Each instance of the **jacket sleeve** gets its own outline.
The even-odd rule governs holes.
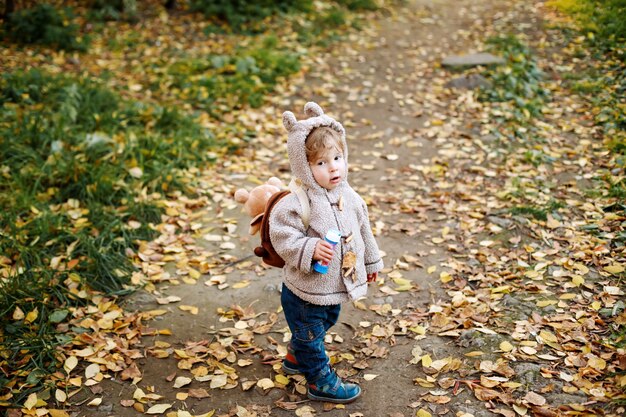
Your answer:
[[[359,196],[359,201],[361,205],[359,214],[360,232],[365,246],[364,261],[367,274],[371,274],[382,270],[384,266],[376,240],[371,229],[367,206],[364,200]]]
[[[300,214],[296,208],[300,204],[294,205],[291,196],[287,196],[273,207],[270,214],[270,239],[273,246],[279,256],[284,260],[286,265],[292,266],[305,273],[309,273],[312,269],[313,259],[316,244],[319,238],[311,237],[306,236],[304,225]]]

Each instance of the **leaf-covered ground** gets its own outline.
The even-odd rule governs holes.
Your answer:
[[[119,306],[106,297],[92,296],[89,308],[75,311],[69,327],[81,334],[62,351],[64,367],[57,373],[58,387],[30,396],[22,410],[11,410],[12,415],[133,416],[143,414],[178,416],[411,416],[624,415],[626,378],[623,231],[623,203],[602,190],[613,167],[601,130],[594,123],[594,109],[583,93],[571,90],[564,81],[582,65],[600,65],[580,52],[581,38],[565,36],[555,24],[564,18],[542,3],[485,1],[414,2],[373,15],[370,27],[324,53],[307,56],[301,76],[291,77],[262,108],[225,114],[218,127],[228,123],[258,132],[256,138],[234,155],[224,156],[202,175],[197,199],[183,196],[162,201],[167,209],[156,240],[142,244],[132,258],[139,268],[135,282],[147,282],[146,290]],[[347,407],[307,402],[303,379],[279,372],[289,336],[279,305],[279,271],[265,268],[250,253],[257,239],[247,237],[246,219],[232,195],[237,187],[250,187],[276,173],[287,182],[289,175],[280,116],[285,108],[300,112],[305,102],[314,99],[347,127],[351,159],[351,183],[366,199],[387,267],[367,298],[345,307],[339,324],[326,336],[329,353],[341,375],[363,384],[364,397]],[[497,51],[508,59],[499,69],[449,70],[439,64],[445,56],[487,50],[487,38],[516,35]],[[449,84],[453,79],[482,75],[495,93],[509,82],[523,86],[504,98]],[[125,81],[130,87],[162,78],[145,70]],[[129,89],[140,97],[145,87]],[[134,65],[144,68],[139,55]]]

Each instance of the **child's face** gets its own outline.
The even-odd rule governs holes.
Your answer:
[[[328,190],[331,190],[335,188],[345,179],[346,169],[346,164],[341,151],[337,149],[333,149],[318,156],[309,162],[314,178],[319,185]]]

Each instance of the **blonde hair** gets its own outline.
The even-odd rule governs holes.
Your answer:
[[[344,151],[342,138],[340,133],[330,127],[322,126],[313,129],[306,138],[305,143],[306,157],[309,162],[313,161],[317,158],[331,150],[335,149],[343,153]]]

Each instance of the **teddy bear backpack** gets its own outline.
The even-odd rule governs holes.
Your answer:
[[[256,192],[256,199],[266,200],[262,212],[254,216],[250,224],[249,234],[253,235],[259,232],[260,236],[260,246],[257,246],[254,250],[255,255],[261,258],[265,264],[275,267],[282,268],[285,264],[285,260],[278,255],[273,246],[270,239],[270,215],[273,208],[281,199],[292,192],[297,196],[302,207],[302,220],[306,230],[308,228],[310,216],[310,208],[308,198],[301,186],[298,180],[292,180],[289,185],[289,189],[280,189],[281,182],[276,182],[271,179],[268,183],[255,189],[248,193],[244,190],[238,190],[235,196],[236,201],[244,204],[251,200],[251,195]],[[269,185],[276,187],[276,190],[272,189]]]

